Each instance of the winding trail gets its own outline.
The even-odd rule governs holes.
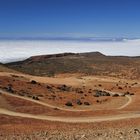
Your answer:
[[[70,123],[85,123],[94,122],[111,121],[120,120],[125,119],[138,118],[140,117],[140,113],[139,112],[137,113],[131,113],[116,115],[109,116],[97,117],[60,117],[58,116],[36,115],[25,113],[16,112],[1,108],[0,109],[0,114],[2,114],[16,117],[20,117],[34,119],[41,120],[54,121]],[[34,100],[24,97],[13,94],[11,94],[2,90],[0,90],[3,94],[7,94],[11,96],[26,100],[37,103],[41,105],[42,105],[53,108],[57,106],[50,105],[39,101]],[[121,109],[125,107],[129,104],[130,104],[132,100],[130,96],[125,96],[129,99],[127,103],[120,107],[119,109]],[[76,110],[62,108],[59,109],[70,111],[78,111]]]
[[[18,98],[27,100],[41,105],[52,108],[56,108],[60,110],[69,111],[77,112],[78,111],[91,111],[94,109],[78,109],[70,108],[72,109],[68,108],[60,107],[53,105],[42,102],[35,100],[31,99],[31,98],[19,96],[14,94],[11,94],[0,89],[0,93],[1,92],[8,95],[13,96]],[[53,84],[56,80],[53,79],[55,78],[49,78],[48,80],[48,77],[43,77],[28,75],[29,74],[16,73],[15,75],[19,76],[24,76],[22,77],[29,78],[30,80],[34,79],[39,82],[43,82],[46,83],[46,81],[50,81],[53,80]],[[65,78],[65,83],[62,79],[60,80],[62,84],[64,82],[65,84],[66,80],[69,84],[71,80],[74,81],[72,80],[76,81],[73,83],[77,84],[76,83],[81,85],[83,81],[80,82],[79,79],[75,79],[75,77],[73,80],[68,78],[69,79]],[[126,95],[125,97],[128,98],[128,102],[123,105],[121,107],[115,108],[118,109],[122,109],[129,105],[132,101],[132,98],[130,96]],[[2,75],[9,76],[13,75],[15,74],[6,72],[1,72],[0,75],[4,76]],[[122,95],[122,93],[113,92],[106,90],[102,89],[102,90],[110,93],[111,94],[116,94],[116,93],[120,95]]]
[[[0,88],[0,92],[6,95],[18,98],[23,99],[27,101],[30,101],[38,104],[41,105],[52,108],[56,108],[60,110],[67,111],[77,112],[80,111],[82,112],[83,110],[83,112],[88,111],[93,111],[93,109],[80,109],[68,108],[60,107],[53,105],[49,104],[39,101],[32,99],[28,97],[25,97],[10,93],[6,91],[4,91],[1,89]],[[132,102],[132,98],[130,96],[126,95],[127,99],[128,97],[128,102],[121,106],[121,107],[115,109],[123,109],[124,108]],[[117,92],[110,92],[111,94],[115,94]],[[117,93],[120,94],[122,93]],[[107,92],[109,92],[108,90]]]
[[[98,117],[59,117],[51,116],[35,115],[25,113],[21,113],[7,110],[5,109],[1,109],[0,107],[0,114],[2,114],[16,117],[20,117],[34,119],[42,120],[53,121],[63,122],[72,123],[84,123],[95,122],[110,121],[120,120],[125,119],[138,118],[140,117],[140,113],[125,114],[121,115],[110,116]]]
[[[54,105],[48,104],[37,100],[31,99],[33,98],[25,97],[21,96],[7,92],[0,89],[0,92],[3,94],[14,97],[21,99],[23,99],[27,101],[30,101],[37,104],[42,105],[46,107],[49,107],[54,109],[55,108],[60,109],[58,110],[69,111],[77,112],[80,111],[90,111],[94,109],[85,109],[87,110],[81,109],[75,109],[73,108],[69,109],[71,108],[67,108],[59,107]]]
[[[124,96],[128,98],[128,102],[117,109],[122,109],[129,105],[132,101],[132,100],[131,96],[127,95]]]
[[[136,118],[140,118],[140,112],[133,113],[133,112],[125,114],[115,115],[110,116],[96,117],[64,117],[54,116],[40,115],[36,115],[25,113],[16,112],[1,108],[0,109],[0,114],[9,115],[9,116],[18,117],[28,118],[33,119],[44,120],[51,121],[55,121],[71,123],[82,123],[97,122],[108,121],[112,121],[126,119]],[[72,108],[72,109],[60,107],[48,104],[40,101],[34,100],[30,98],[16,95],[2,90],[1,88],[0,91],[3,94],[10,96],[15,97],[29,101],[42,105],[48,107],[53,108],[57,108],[64,111],[71,111],[75,112],[80,111],[93,111],[93,109],[79,110]],[[128,106],[132,101],[132,100],[131,96],[127,95],[126,94],[126,98],[128,98],[128,102],[116,109],[122,109]],[[110,92],[108,93],[115,94],[116,92],[107,91]],[[31,75],[30,79],[34,78]],[[123,93],[116,93],[120,95]],[[47,79],[43,80],[46,81],[46,80]],[[77,83],[80,84],[82,83]],[[20,73],[19,75],[21,75]],[[23,76],[25,76],[24,74]],[[39,80],[38,78],[37,80]],[[28,77],[29,79],[29,76]]]
[[[132,99],[130,95],[125,95],[126,98],[128,98],[128,102],[127,102],[123,105],[122,106],[117,108],[118,109],[122,109],[129,105],[132,101]],[[109,91],[107,90],[102,90],[108,92],[113,95],[114,94],[118,94],[120,97],[122,94],[123,93]]]

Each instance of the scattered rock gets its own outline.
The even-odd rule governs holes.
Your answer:
[[[33,96],[32,99],[36,100],[40,100],[39,99],[37,96]]]
[[[78,98],[77,103],[78,105],[82,105],[81,99],[80,101]]]
[[[63,86],[59,86],[58,89],[62,91],[70,91],[70,87],[65,85],[61,85]]]
[[[113,94],[112,97],[118,97],[120,95],[118,94]]]
[[[134,94],[134,93],[130,93],[131,96],[136,94]]]
[[[140,130],[135,128],[134,131],[135,134],[140,134]]]
[[[32,79],[31,84],[37,84],[37,83],[34,79],[33,81]]]
[[[6,88],[6,92],[7,91],[11,93],[14,93],[14,90],[12,89],[12,85],[9,84]]]
[[[64,105],[69,106],[73,106],[72,102],[69,101]]]
[[[95,92],[94,97],[106,96],[110,96],[110,93],[109,93],[105,91],[97,90],[95,91],[96,93]]]
[[[48,84],[46,88],[48,89],[52,89],[51,85],[50,87]]]
[[[88,102],[84,102],[84,105],[90,105],[90,103]]]
[[[119,87],[117,88],[122,90],[124,88],[121,87]]]

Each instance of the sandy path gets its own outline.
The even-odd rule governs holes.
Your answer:
[[[86,84],[87,82],[95,80],[94,81],[114,82],[116,82],[120,81],[120,79],[112,77],[98,76],[89,76],[73,77],[74,76],[68,77],[47,77],[35,76],[27,74],[21,73],[16,73],[4,72],[0,72],[0,76],[9,76],[13,75],[22,76],[26,78],[31,80],[35,80],[42,83],[57,84],[64,84],[72,86],[79,86],[83,84],[84,83]],[[131,82],[134,81],[132,82],[136,82],[136,79],[135,81],[131,80]],[[121,79],[121,80],[126,81],[125,79]],[[128,83],[128,80],[127,81]]]
[[[87,109],[85,110],[81,109],[81,110],[80,109],[76,109],[72,108],[72,109],[60,107],[49,104],[36,100],[35,100],[31,98],[20,96],[7,92],[0,89],[0,92],[3,94],[10,96],[15,97],[28,101],[41,105],[52,108],[54,108],[52,109],[56,108],[60,110],[67,111],[74,111],[72,112],[77,111],[75,112],[80,111],[90,111],[92,109],[88,110]]]
[[[125,119],[135,118],[139,118],[140,117],[140,113],[136,113],[124,114],[111,116],[95,117],[62,117],[50,116],[36,115],[24,113],[16,112],[5,109],[0,108],[0,114],[3,114],[11,116],[15,116],[27,118],[43,120],[53,121],[66,122],[75,123],[94,122],[111,121]],[[20,96],[6,92],[2,90],[0,90],[0,92],[2,92],[4,94],[15,97],[29,101],[39,104],[44,106],[53,108],[57,108],[61,110],[68,111],[90,111],[88,110],[77,110],[72,108],[72,109],[63,108],[55,106],[45,103],[38,101],[25,97]],[[40,82],[45,82],[50,81],[50,78],[43,77],[45,78],[33,76],[27,75],[26,76],[21,74],[15,74],[17,75],[26,77],[30,79],[34,79]],[[61,85],[62,83],[67,81],[70,85],[69,81],[73,81],[74,79],[74,84],[79,85],[84,80],[76,79],[77,78],[71,79],[67,78],[67,79],[68,80],[64,79],[61,81]],[[129,96],[125,96],[128,98],[128,102],[123,105],[117,109],[122,109],[129,105],[132,101],[131,97]],[[12,74],[10,73],[0,73],[0,75],[5,76],[3,75],[9,76]],[[52,82],[56,81],[57,82],[55,78],[52,78],[51,81]],[[110,93],[115,94],[115,92],[110,92],[109,90]],[[117,93],[120,94],[122,93]]]
[[[105,117],[107,116],[101,117],[59,117],[51,116],[35,115],[25,113],[21,113],[7,110],[5,109],[1,109],[0,107],[0,114],[8,115],[10,116],[21,117],[33,119],[43,120],[54,121],[64,122],[73,123],[84,123],[95,122],[110,121],[120,120],[125,119],[138,118],[140,117],[140,113],[126,114],[121,115],[109,116]]]
[[[132,101],[132,97],[129,95],[125,95],[126,98],[128,98],[128,102],[125,103],[125,104],[118,108],[116,109],[122,109],[129,105],[129,103],[130,105]],[[108,92],[113,95],[114,94],[118,94],[120,97],[122,94],[123,93],[109,91],[107,90],[102,90]]]
[[[33,102],[38,104],[41,105],[52,108],[54,108],[52,109],[56,108],[60,110],[67,111],[77,112],[80,111],[78,112],[83,111],[95,111],[92,109],[82,109],[68,108],[60,107],[49,104],[39,101],[26,97],[16,95],[2,90],[1,88],[0,91],[3,95],[4,94],[10,96],[19,98],[24,100]],[[121,107],[115,109],[123,109],[124,108],[132,102],[132,100],[130,96],[125,96],[128,98],[128,102],[121,106]],[[116,94],[113,92],[111,92],[111,94]],[[121,94],[120,92],[119,94]]]
[[[11,75],[22,76],[30,80],[34,80],[41,83],[56,84],[62,84],[60,85],[64,84],[72,86],[78,86],[82,85],[82,83],[84,80],[76,78],[77,77],[72,77],[60,78],[46,77],[36,76],[25,74],[23,74],[19,73],[21,74],[15,73],[17,74],[5,72],[0,72],[0,76],[7,76],[11,77]]]
[[[122,109],[129,105],[132,101],[132,100],[131,96],[127,95],[124,96],[128,98],[128,102],[117,109]]]

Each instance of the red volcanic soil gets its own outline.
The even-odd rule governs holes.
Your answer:
[[[7,94],[1,93],[0,96],[0,108],[10,110],[16,112],[39,115],[70,117],[106,117],[108,116],[129,114],[131,113],[138,114],[140,110],[139,108],[140,102],[140,88],[139,81],[114,78],[110,77],[90,76],[81,76],[75,74],[74,76],[67,78],[67,75],[60,75],[55,78],[42,77],[35,77],[22,74],[23,75],[17,74],[13,75],[13,74],[8,75],[8,74],[0,76],[0,88],[3,91],[7,91],[8,86],[12,88],[13,92],[8,92]],[[78,135],[85,138],[89,139],[94,137],[95,139],[107,137],[107,135],[113,137],[109,139],[119,139],[120,135],[124,138],[133,138],[137,139],[139,135],[137,135],[139,129],[140,123],[140,118],[129,119],[125,119],[117,121],[106,121],[90,123],[67,123],[48,121],[38,120],[27,118],[16,117],[4,115],[1,114],[0,117],[1,122],[0,127],[0,139],[13,138],[13,134],[17,138],[24,138],[27,136],[30,138],[39,139],[52,137],[53,138],[65,139],[68,135],[71,138],[66,138],[69,140]],[[117,97],[108,96],[94,97],[95,90],[99,90],[103,89],[108,91],[120,93],[134,93],[134,95],[130,96],[132,100],[125,108],[117,109],[124,104],[127,104],[128,100],[125,96],[121,96]],[[83,102],[81,103],[87,102],[91,105],[78,105],[76,101],[79,99]],[[68,101],[72,102],[73,106],[69,107],[64,104]],[[49,104],[55,107],[46,106],[39,104],[39,102]],[[38,97],[39,100],[34,99],[33,97]],[[66,85],[64,83],[66,79]]]

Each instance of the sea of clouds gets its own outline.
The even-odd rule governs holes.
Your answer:
[[[72,52],[76,53],[83,52],[93,52],[98,51],[106,55],[119,56],[117,55],[128,56],[140,56],[140,39],[130,40],[125,40],[125,39],[121,41],[72,41],[48,40],[0,40],[0,62],[4,63],[16,61],[23,60],[31,56],[47,54],[61,53],[66,52]]]

